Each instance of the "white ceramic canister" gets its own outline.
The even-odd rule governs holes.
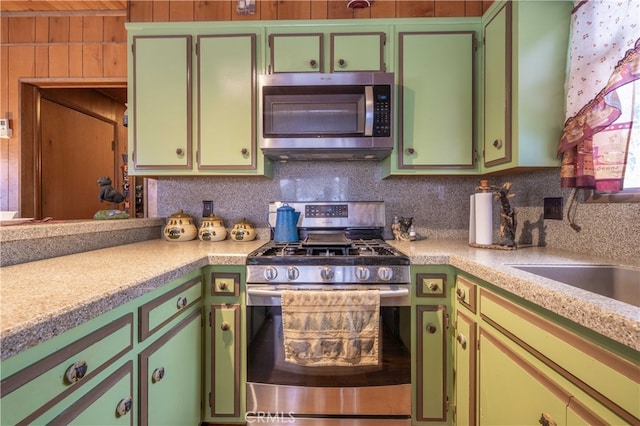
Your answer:
[[[256,236],[256,232],[253,226],[247,219],[244,218],[237,222],[236,222],[230,234],[231,239],[235,241],[250,241],[254,240]]]
[[[195,239],[197,235],[197,229],[191,216],[183,212],[183,210],[179,210],[167,219],[167,223],[163,231],[164,238],[168,241],[189,241]]]
[[[227,235],[227,231],[223,223],[223,219],[219,217],[212,214],[211,216],[203,217],[201,225],[198,232],[198,238],[202,241],[221,241],[225,239]]]

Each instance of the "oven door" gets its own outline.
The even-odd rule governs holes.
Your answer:
[[[247,285],[247,410],[249,415],[263,413],[285,413],[297,417],[350,416],[407,419],[411,416],[410,298],[408,285],[391,286],[380,290],[381,298],[379,333],[378,365],[369,366],[327,367],[311,367],[285,362],[282,314],[278,292],[283,286]]]

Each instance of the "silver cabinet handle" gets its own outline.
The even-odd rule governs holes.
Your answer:
[[[121,417],[125,415],[130,412],[132,408],[133,402],[131,397],[126,397],[119,402],[116,408],[116,412],[118,417]]]
[[[152,381],[152,383],[156,383],[163,379],[165,372],[164,367],[159,367],[154,370],[151,377]]]
[[[85,376],[88,370],[88,366],[86,361],[78,361],[69,367],[66,371],[65,376],[67,383],[72,384],[79,381]]]

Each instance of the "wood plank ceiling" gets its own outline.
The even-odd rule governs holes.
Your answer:
[[[65,12],[96,11],[126,11],[127,7],[127,0],[90,0],[86,1],[76,0],[2,0],[0,3],[0,11],[5,12],[52,12],[50,11]]]

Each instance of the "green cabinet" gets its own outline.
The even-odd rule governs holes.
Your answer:
[[[261,51],[258,47],[258,38],[262,36],[259,28],[243,27],[241,32],[225,24],[213,32],[203,23],[169,24],[154,24],[128,23],[127,30],[132,48],[129,55],[129,116],[129,155],[133,162],[128,173],[135,175],[271,175],[270,161],[262,156],[257,144],[257,76],[261,71]]]
[[[590,331],[569,323],[540,308],[527,304],[505,292],[466,274],[458,274],[456,281],[456,325],[455,375],[456,415],[458,424],[585,424],[634,424],[640,421],[640,357],[637,352],[598,336]]]
[[[150,170],[159,171],[174,170],[187,171],[192,169],[192,106],[191,97],[192,89],[191,70],[192,58],[192,39],[191,35],[178,34],[174,35],[134,35],[131,42],[129,100],[130,122],[129,149],[133,167],[129,173]]]
[[[257,103],[256,92],[256,34],[221,34],[219,35],[201,35],[197,36],[198,92],[198,105],[197,162],[199,170],[254,170],[257,166],[257,160],[260,155],[257,144],[256,119],[257,112],[255,107]]]
[[[140,424],[161,425],[199,425],[201,416],[202,374],[202,309],[196,309],[179,323],[139,354]]]
[[[210,266],[205,269],[206,291],[205,305],[208,312],[208,326],[206,334],[205,357],[208,361],[205,365],[205,391],[208,404],[205,408],[203,420],[207,422],[243,422],[245,418],[246,384],[246,356],[243,350],[245,344],[244,275],[245,267],[229,266]]]
[[[386,70],[385,56],[386,52],[386,32],[378,26],[340,25],[329,25],[308,27],[303,25],[291,26],[280,26],[267,27],[268,38],[269,62],[267,67],[268,73],[299,72],[342,72],[365,71],[382,72]]]
[[[571,11],[573,6],[571,2],[555,1],[533,2],[501,1],[493,4],[483,17],[483,64],[483,129],[482,134],[483,172],[491,172],[514,168],[535,167],[558,167],[559,163],[556,151],[564,121],[564,86]]]
[[[412,315],[414,319],[412,327],[412,394],[414,399],[412,405],[412,414],[413,424],[445,424],[450,422],[449,395],[452,385],[452,377],[449,371],[451,364],[450,355],[449,296],[451,277],[449,268],[436,266],[412,266],[412,273],[415,292],[412,298]]]
[[[473,30],[437,30],[409,31],[398,25],[397,42],[398,63],[397,68],[397,147],[387,161],[390,174],[400,174],[475,173],[475,122],[476,36]]]
[[[161,424],[199,424],[201,416],[202,338],[202,272],[198,270],[170,282],[106,313],[6,360],[1,362],[0,405],[0,424]]]

